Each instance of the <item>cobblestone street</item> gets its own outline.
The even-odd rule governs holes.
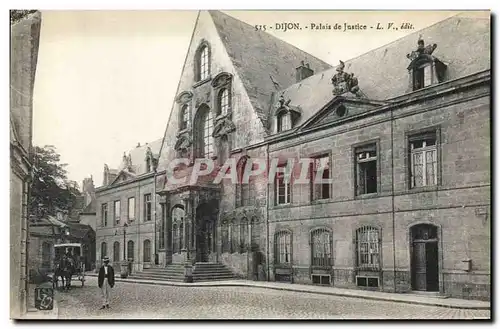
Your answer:
[[[110,309],[100,311],[101,297],[96,278],[89,277],[84,288],[75,286],[70,292],[62,292],[58,294],[60,319],[192,319],[459,319],[490,318],[490,310],[467,310],[368,300],[364,299],[322,295],[255,288],[227,287],[185,287],[163,286],[118,282],[112,290]]]

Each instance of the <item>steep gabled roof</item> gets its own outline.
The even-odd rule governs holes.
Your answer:
[[[407,68],[411,61],[405,56],[416,48],[419,35],[421,35],[426,45],[436,43],[438,48],[432,54],[447,65],[446,80],[452,80],[485,70],[490,69],[490,19],[474,17],[464,13],[449,18],[350,60],[345,61],[345,72],[352,73],[358,78],[360,89],[368,99],[383,101],[392,99],[408,92],[409,77]],[[333,99],[331,79],[336,72],[333,68],[310,77],[283,90],[285,99],[290,99],[290,105],[299,107],[303,113],[298,124],[302,124]]]
[[[267,128],[267,119],[272,93],[296,83],[296,69],[303,60],[317,73],[331,68],[331,65],[266,32],[256,31],[254,27],[219,11],[209,11],[218,33],[235,68],[245,88],[251,102],[259,118]],[[274,82],[278,82],[279,88],[275,86]]]

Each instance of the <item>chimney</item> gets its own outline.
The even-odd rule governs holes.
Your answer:
[[[301,61],[301,65],[300,66],[296,68],[296,82],[299,82],[313,75],[314,73],[314,71],[310,68],[309,63],[306,63],[305,65],[304,61]]]
[[[136,147],[137,148],[139,148],[141,145],[139,141]]]

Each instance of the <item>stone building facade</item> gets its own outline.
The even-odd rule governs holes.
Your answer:
[[[10,72],[10,318],[21,318],[27,310],[28,242],[28,216],[27,209],[32,167],[31,159],[32,145],[33,95],[34,81],[37,62],[41,19],[41,12],[29,13],[25,15],[21,13],[13,22],[11,12]]]
[[[153,244],[159,239],[154,239],[155,235],[160,236],[160,227],[155,222],[154,217],[159,218],[161,210],[159,206],[154,211],[155,190],[153,185],[158,154],[161,146],[162,139],[142,146],[139,145],[128,153],[123,155],[122,162],[117,169],[111,169],[104,164],[104,172],[103,185],[95,189],[96,219],[96,263],[97,269],[104,256],[109,256],[112,263],[118,268],[121,262],[125,259],[131,261],[132,271],[140,271],[144,268],[155,264],[155,247],[157,252],[163,246]]]
[[[460,298],[490,299],[490,215],[491,211],[490,140],[490,19],[457,15],[334,67],[266,33],[221,12],[203,10],[198,17],[159,155],[155,187],[162,230],[157,239],[164,248],[158,249],[158,266],[183,263],[188,277],[192,267],[201,262],[221,262],[239,277],[396,292],[423,291]],[[108,202],[135,184],[131,194],[140,197],[139,184],[153,184],[151,175],[145,175],[143,180],[124,182],[97,192],[102,197],[107,193]],[[139,247],[153,236],[145,224],[135,229]],[[256,172],[263,171],[245,182],[245,170]],[[291,158],[302,165],[287,168]],[[111,224],[107,236],[113,237],[115,227]],[[278,175],[266,170],[278,166]],[[140,261],[135,267],[140,270],[144,263]],[[239,183],[227,179],[233,175]],[[203,173],[197,180],[196,171]]]

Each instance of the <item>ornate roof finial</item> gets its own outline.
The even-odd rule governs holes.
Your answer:
[[[419,35],[419,38],[417,42],[417,49],[408,54],[407,53],[407,58],[411,60],[412,61],[418,58],[423,55],[432,55],[432,54],[437,47],[437,44],[432,44],[425,46],[424,40],[422,39],[422,35]]]
[[[345,63],[341,60],[339,60],[340,63],[338,67],[337,65],[336,71],[339,72],[343,72],[345,67]]]
[[[282,93],[279,98],[278,103],[279,101],[279,105],[277,106],[282,107],[284,105],[285,101],[284,94]]]
[[[334,87],[333,92],[334,95],[340,95],[345,93],[350,92],[356,95],[356,96],[360,96],[359,91],[358,80],[353,76],[355,75],[350,73],[344,72],[345,64],[343,61],[339,60],[340,64],[336,69],[337,73],[333,76],[331,80]]]

